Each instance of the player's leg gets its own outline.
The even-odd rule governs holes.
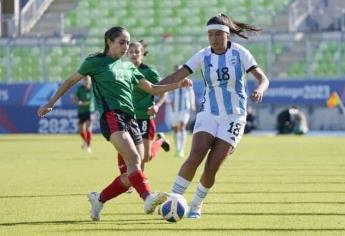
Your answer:
[[[138,119],[137,121],[141,136],[143,141],[144,147],[143,159],[142,166],[142,170],[143,168],[145,163],[151,160],[152,158],[152,146],[155,138],[156,128],[155,123],[153,119]]]
[[[160,192],[153,194],[147,178],[144,174],[142,170],[136,170],[131,172],[128,165],[128,179],[131,184],[136,190],[144,201],[144,211],[146,214],[150,214],[154,212],[155,208],[166,200],[168,195],[166,193]],[[133,141],[136,145],[137,153],[139,153],[140,161],[141,161],[144,154],[144,148],[142,144],[142,139],[140,131],[137,123],[133,118],[128,122],[129,132]]]
[[[85,128],[87,136],[87,141],[89,146],[91,146],[92,132],[92,115],[89,111],[88,116],[88,117],[85,121],[85,126],[86,126]]]
[[[219,125],[217,129],[216,137],[205,163],[205,167],[193,199],[191,204],[190,211],[188,216],[192,218],[199,218],[201,215],[202,200],[206,198],[207,192],[208,194],[210,188],[214,185],[215,181],[215,177],[221,165],[228,155],[232,153],[237,145],[240,141],[243,135],[246,120],[246,116],[230,116],[219,121]]]
[[[173,127],[172,125],[173,135],[175,147],[175,150],[174,157],[178,157],[180,143],[179,134],[179,128],[178,123],[175,123]]]
[[[185,110],[187,111],[182,112],[181,115],[179,126],[180,138],[180,146],[179,157],[182,158],[184,157],[184,151],[186,143],[187,137],[187,132],[186,127],[190,117],[190,115],[189,111]]]
[[[223,140],[218,138],[216,138],[212,147],[208,155],[205,163],[205,167],[201,177],[200,181],[197,186],[197,188],[192,201],[190,205],[190,209],[188,215],[189,218],[200,218],[201,214],[202,202],[206,197],[210,189],[214,184],[215,180],[215,176],[224,160],[227,158],[228,154],[232,152],[233,148],[230,144]]]
[[[196,124],[193,135],[192,144],[191,150],[188,158],[183,164],[180,169],[178,174],[172,187],[172,192],[174,193],[183,194],[186,190],[189,185],[195,174],[197,169],[205,157],[207,153],[213,144],[215,135],[217,130],[217,123],[212,117],[212,116],[204,112],[202,112],[197,115]]]
[[[86,136],[86,144],[87,146],[86,151],[89,153],[93,152],[91,150],[92,128],[91,117],[91,113],[89,116],[89,119],[85,120],[84,125],[85,132]]]
[[[87,147],[86,140],[86,134],[84,126],[84,122],[83,117],[81,113],[78,113],[78,125],[79,133],[83,141],[82,148],[83,149],[85,149]]]

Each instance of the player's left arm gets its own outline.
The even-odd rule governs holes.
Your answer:
[[[47,104],[41,106],[37,111],[37,115],[40,117],[42,117],[49,112],[52,111],[53,108],[58,99],[64,95],[67,91],[79,81],[83,78],[83,75],[79,74],[80,73],[75,73],[66,80],[63,83],[58,89],[55,94],[51,97]]]
[[[259,103],[257,102],[261,102],[263,97],[263,94],[267,89],[269,85],[269,81],[267,77],[263,71],[258,67],[256,67],[250,71],[255,78],[257,81],[258,79],[258,84],[257,86],[252,92],[250,96],[253,101]]]

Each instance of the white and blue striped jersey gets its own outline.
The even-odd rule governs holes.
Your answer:
[[[195,99],[194,92],[192,87],[183,87],[185,88],[180,88],[169,92],[169,96],[167,100],[167,102],[170,102],[171,106],[171,111],[174,112],[188,112],[191,110],[192,104],[195,102],[191,99]]]
[[[192,73],[200,68],[204,77],[205,87],[204,100],[201,105],[201,111],[205,111],[217,116],[229,115],[233,114],[238,115],[246,115],[246,108],[247,102],[246,87],[245,74],[257,67],[257,63],[249,51],[238,43],[229,42],[227,51],[224,53],[219,55],[214,53],[210,46],[201,50],[189,59],[184,66],[186,68]]]

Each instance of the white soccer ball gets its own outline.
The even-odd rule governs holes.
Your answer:
[[[188,206],[187,202],[183,196],[179,194],[173,193],[171,193],[167,200],[163,203],[161,205],[159,209],[159,211],[162,217],[169,222],[176,222],[180,220],[186,215],[188,210]]]

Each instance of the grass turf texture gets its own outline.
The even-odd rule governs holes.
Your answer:
[[[94,190],[99,191],[114,179],[118,174],[115,149],[99,135],[95,136],[93,142],[93,154],[89,155],[80,149],[81,141],[78,135],[1,135],[0,140],[0,235],[125,235],[301,235],[345,235],[345,152],[344,137],[309,137],[283,136],[279,137],[257,136],[244,136],[236,152],[223,165],[217,177],[217,182],[205,202],[201,220],[184,219],[176,224],[169,224],[156,215],[144,215],[143,210],[143,203],[136,193],[122,195],[106,204],[102,213],[100,222],[94,223],[89,220],[89,204],[86,197],[87,193]],[[171,185],[183,160],[173,158],[174,146],[168,154],[161,150],[157,159],[147,165],[146,172],[153,188],[170,192]],[[187,201],[191,201],[202,166],[185,196]],[[191,147],[190,138],[187,147]],[[167,136],[172,144],[172,137]]]

